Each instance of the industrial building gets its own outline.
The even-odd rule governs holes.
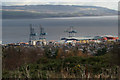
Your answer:
[[[73,42],[86,43],[93,42],[98,43],[108,41],[117,41],[118,39],[118,37],[116,36],[109,36],[105,35],[107,36],[101,36],[87,37],[69,37],[61,38],[61,40],[65,40],[63,41],[70,43],[68,42]]]
[[[109,41],[117,41],[119,39],[118,36],[107,35],[99,36],[91,36],[79,37],[75,37],[75,34],[78,32],[72,28],[74,27],[69,27],[71,28],[65,31],[66,32],[68,33],[68,37],[64,37],[60,39],[66,43],[88,43],[92,42],[99,43]]]

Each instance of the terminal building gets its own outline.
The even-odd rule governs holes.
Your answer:
[[[75,30],[73,30],[73,27],[69,27],[71,28],[65,31],[66,32],[68,33],[68,37],[64,37],[60,39],[66,43],[77,43],[75,42],[80,43],[87,43],[92,42],[99,43],[109,41],[114,41],[114,42],[118,40],[119,39],[118,36],[107,35],[99,36],[91,36],[79,37],[75,37],[75,34],[78,32]]]
[[[86,43],[93,42],[98,43],[108,41],[114,41],[114,42],[118,40],[118,37],[116,36],[96,36],[92,37],[88,36],[90,37],[69,37],[61,38],[62,41],[63,39],[66,43],[69,42],[67,43],[72,42]]]

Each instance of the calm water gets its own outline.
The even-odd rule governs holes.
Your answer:
[[[80,17],[72,18],[74,17],[68,18],[53,18],[37,19],[7,19],[3,20],[3,43],[7,43],[22,42],[27,42],[29,39],[29,24],[34,24],[36,25],[35,27],[36,31],[36,32],[40,32],[38,31],[39,27],[36,26],[41,24],[45,29],[45,31],[49,34],[45,37],[47,37],[47,40],[59,40],[61,36],[62,37],[68,36],[63,32],[70,26],[75,26],[73,27],[77,30],[78,34],[77,32],[76,36],[85,36],[102,35],[108,34],[111,35],[117,35],[118,33],[118,23],[117,16],[111,16],[107,17],[106,16],[102,17]]]

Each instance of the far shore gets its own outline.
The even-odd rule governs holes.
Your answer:
[[[41,18],[37,17],[39,18],[35,17],[33,18],[29,17],[27,18],[21,17],[23,18],[16,18],[18,17],[14,18],[1,18],[4,19],[71,19],[76,18],[74,19],[81,18],[93,18],[106,17],[118,17],[118,15],[94,15],[96,16],[92,15],[94,16],[78,16],[72,17],[74,16],[68,17],[45,17]]]

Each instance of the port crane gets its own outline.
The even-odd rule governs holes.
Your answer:
[[[35,30],[32,26],[32,24],[30,24],[30,34],[29,41],[33,40],[37,40],[36,39],[35,37],[37,36],[37,33],[35,33]]]
[[[48,34],[44,31],[44,29],[40,24],[40,29],[39,40],[47,39],[46,38],[45,36]]]
[[[73,26],[69,26],[71,27],[69,28],[64,32],[68,33],[68,37],[75,37],[75,35],[77,32],[77,31],[73,29]]]

